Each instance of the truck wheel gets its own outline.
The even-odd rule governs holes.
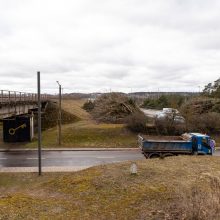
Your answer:
[[[158,154],[151,154],[147,157],[151,159],[155,158],[159,158],[161,156]]]

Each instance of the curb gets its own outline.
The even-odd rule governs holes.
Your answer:
[[[42,151],[128,151],[139,150],[139,148],[42,148]],[[12,149],[14,148],[10,149],[0,149],[0,152],[6,152],[23,151],[38,151],[38,149],[34,149],[26,148],[23,149],[17,148]]]
[[[52,166],[50,167],[42,167],[42,172],[44,173],[61,172],[76,172],[78,171],[87,169],[91,167],[91,166],[59,166]],[[0,173],[38,173],[38,168],[36,167],[1,167],[0,169]]]

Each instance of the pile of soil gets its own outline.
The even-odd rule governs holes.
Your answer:
[[[158,141],[176,141],[174,140],[178,141],[182,141],[184,140],[182,136],[173,136],[157,135],[158,136],[154,135],[141,135],[145,140]]]

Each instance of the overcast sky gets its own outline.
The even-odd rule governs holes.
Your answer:
[[[57,91],[56,79],[60,81],[64,88],[64,92],[94,92],[117,91],[129,92],[134,91],[165,91],[198,91],[199,87],[215,80],[220,77],[220,0],[214,0],[81,0],[77,1],[66,0],[0,0],[0,73],[1,89],[28,91],[36,92],[36,71],[41,70],[42,86],[43,92],[53,93]]]

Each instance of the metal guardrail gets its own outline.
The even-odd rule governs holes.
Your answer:
[[[35,93],[30,93],[15,91],[4,90],[0,90],[0,104],[3,105],[14,105],[24,103],[32,103],[37,102],[38,98],[37,94]],[[50,95],[44,94],[41,95],[41,100],[44,101],[48,100]]]

